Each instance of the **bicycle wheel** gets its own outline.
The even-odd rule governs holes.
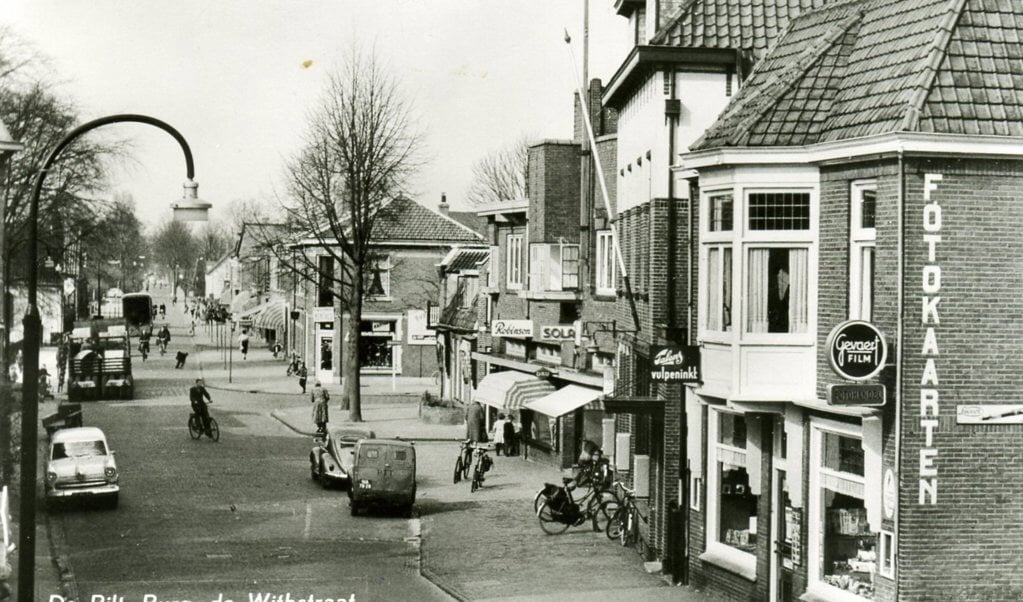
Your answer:
[[[612,499],[602,501],[598,504],[593,515],[593,522],[594,530],[600,532],[606,532],[607,529],[612,519],[619,509],[619,505],[617,500]]]
[[[478,466],[474,470],[473,476],[471,484],[471,492],[475,492],[477,490],[481,487],[482,472]]]
[[[545,502],[547,498],[544,495],[545,488],[541,488],[534,497],[533,504],[533,512],[535,516],[538,512],[541,504]]]
[[[472,467],[472,459],[471,455],[467,453],[463,456],[462,461],[462,479],[468,479],[469,477],[470,471]]]
[[[623,547],[633,545],[635,541],[636,518],[634,509],[631,505],[626,507],[624,520],[620,536],[620,542]]]
[[[199,422],[198,416],[192,414],[189,418],[187,423],[190,436],[193,440],[198,439],[202,435],[202,431],[200,427]]]
[[[565,523],[557,521],[554,517],[553,511],[548,506],[546,502],[542,502],[538,510],[537,515],[542,530],[549,535],[555,535],[563,533],[568,529],[569,525]]]
[[[453,483],[457,484],[462,480],[462,476],[463,470],[462,459],[460,455],[456,460],[453,477]]]
[[[620,539],[623,528],[625,510],[625,506],[619,506],[611,516],[604,531],[610,540]]]
[[[219,441],[220,433],[219,427],[216,420],[212,416],[209,419],[209,437],[215,441]]]

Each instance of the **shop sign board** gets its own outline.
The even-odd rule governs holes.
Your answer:
[[[318,323],[323,322],[334,322],[334,307],[315,307],[313,310],[313,321]]]
[[[413,345],[432,345],[436,344],[437,339],[435,330],[429,328],[427,318],[427,310],[415,309],[409,309],[407,312],[408,336],[408,344]]]
[[[860,406],[879,407],[884,405],[886,400],[886,389],[884,385],[872,384],[834,385],[828,386],[828,396],[827,401],[829,405],[840,406]]]
[[[535,375],[538,379],[545,380],[551,377],[552,373],[550,370],[544,367],[541,367],[535,371]]]
[[[886,519],[890,519],[894,518],[896,499],[896,493],[895,476],[892,469],[888,468],[885,472],[883,480],[883,508]]]
[[[957,424],[1023,424],[1023,404],[993,404],[989,405],[957,405]]]
[[[700,349],[696,346],[651,346],[652,353],[650,378],[652,382],[675,383],[700,383]]]
[[[845,379],[855,381],[866,380],[875,376],[884,368],[887,357],[887,344],[881,331],[871,323],[859,320],[850,320],[837,325],[828,336],[826,344],[829,364],[835,373]]]
[[[493,320],[491,328],[491,332],[492,336],[508,338],[531,338],[533,335],[533,324],[532,320]]]
[[[561,325],[541,326],[540,335],[540,340],[548,340],[559,341],[574,340],[576,335],[576,327],[572,324]]]

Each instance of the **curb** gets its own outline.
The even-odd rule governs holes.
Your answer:
[[[449,584],[433,571],[425,566],[424,560],[426,556],[426,531],[420,519],[420,528],[418,552],[419,575],[433,584],[452,598],[461,602],[467,602],[471,599],[455,586]]]
[[[79,589],[72,565],[65,551],[66,540],[62,523],[56,524],[48,512],[46,522],[47,535],[50,547],[51,559],[59,574],[61,594],[67,602],[76,602],[79,598]]]

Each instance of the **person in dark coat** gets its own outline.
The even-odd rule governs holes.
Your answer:
[[[484,414],[484,410],[482,406],[479,402],[472,402],[467,409],[466,420],[467,430],[466,437],[469,441],[484,443],[488,441],[485,427]]]
[[[510,414],[502,425],[505,450],[506,455],[518,455],[514,423]]]

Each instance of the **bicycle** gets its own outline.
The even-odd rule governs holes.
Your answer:
[[[160,351],[160,355],[163,356],[165,355],[168,343],[166,339],[158,339],[158,347]]]
[[[647,555],[647,547],[642,535],[640,528],[641,517],[635,503],[635,489],[630,489],[619,483],[625,495],[624,502],[610,519],[605,530],[608,539],[618,539],[622,546],[634,546],[638,554],[645,559]]]
[[[150,350],[148,341],[144,340],[140,340],[139,343],[138,348],[144,363],[147,359]]]
[[[471,486],[471,492],[474,492],[480,488],[485,479],[483,475],[490,470],[493,462],[487,453],[492,447],[488,444],[475,444],[473,452],[474,461],[473,472],[473,476]]]
[[[575,480],[569,477],[563,477],[563,487],[548,483],[542,491],[544,500],[540,504],[536,514],[542,530],[551,536],[565,532],[570,527],[580,525],[589,520],[594,531],[604,531],[613,514],[617,514],[618,510],[617,501],[613,499],[603,499],[601,492],[597,490],[591,490],[577,501],[572,497],[572,491],[576,488]]]
[[[467,479],[472,461],[472,444],[471,440],[466,440],[460,443],[459,455],[457,457],[454,470],[453,483],[457,484],[463,479]]]
[[[621,501],[620,497],[612,491],[613,485],[608,485],[612,477],[609,462],[605,460],[576,466],[576,473],[573,479],[576,488],[581,487],[589,488],[587,492],[582,499],[595,493],[599,493],[603,502],[605,493],[611,493],[617,501]],[[534,495],[533,506],[534,513],[538,512],[540,504],[546,499],[544,493],[547,487],[543,487]]]
[[[204,431],[207,436],[215,441],[219,441],[220,433],[219,427],[217,421],[212,416],[208,416],[208,429],[203,429],[200,417],[193,411],[188,418],[188,428],[190,436],[193,440],[197,440],[202,436]]]

